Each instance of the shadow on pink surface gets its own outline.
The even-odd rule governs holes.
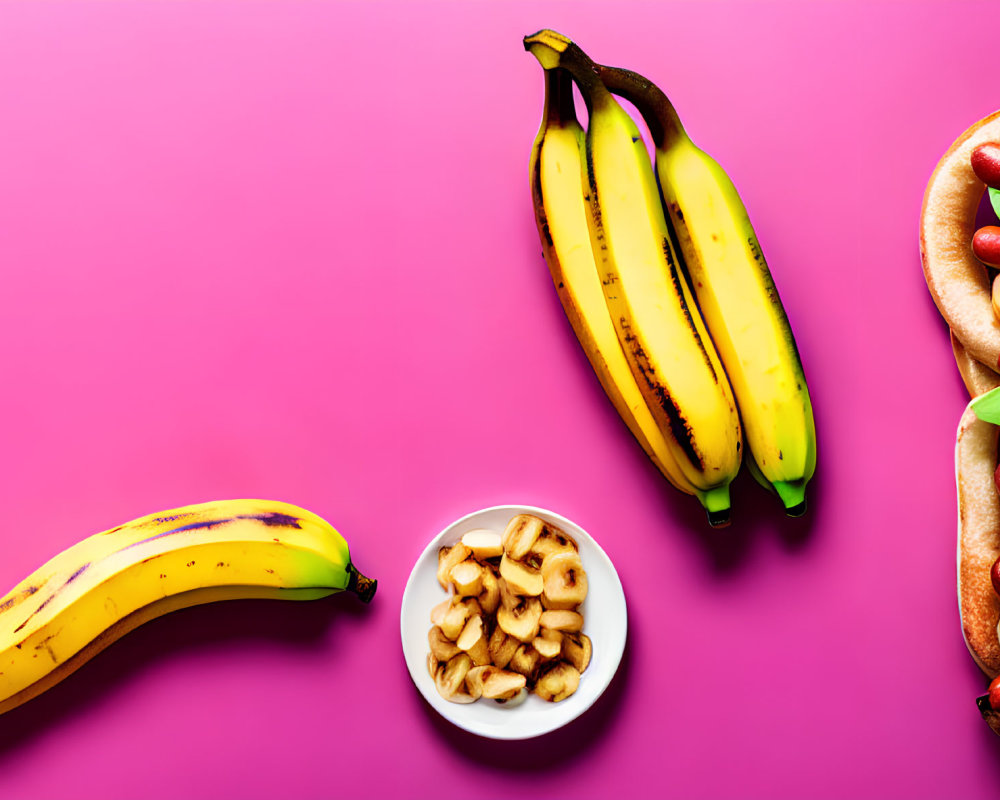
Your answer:
[[[464,757],[482,766],[505,773],[507,765],[516,765],[524,772],[552,771],[561,770],[576,760],[587,757],[588,752],[603,738],[613,734],[617,712],[624,704],[622,699],[628,683],[632,633],[627,634],[626,644],[618,670],[608,687],[592,706],[578,718],[561,728],[539,737],[530,739],[509,741],[484,738],[458,728],[442,717],[420,696],[418,701],[430,724],[439,736]]]
[[[346,593],[314,601],[302,602],[279,600],[237,600],[206,604],[176,611],[151,621],[124,636],[59,683],[35,698],[0,716],[0,765],[32,745],[36,737],[73,719],[97,712],[102,704],[111,702],[116,694],[150,670],[183,659],[186,655],[219,653],[257,642],[273,648],[303,651],[308,658],[326,658],[324,641],[334,627],[350,619],[363,619],[371,610]],[[239,660],[239,651],[231,656]]]
[[[766,537],[776,538],[788,552],[801,551],[809,546],[822,514],[824,489],[823,464],[819,463],[816,475],[808,486],[808,510],[804,516],[795,519],[785,516],[777,497],[769,495],[743,468],[731,487],[733,506],[733,521],[727,528],[713,529],[708,526],[703,510],[695,502],[678,502],[673,493],[663,497],[664,511],[676,520],[676,527],[696,548],[701,549],[715,573],[724,576],[741,570]]]

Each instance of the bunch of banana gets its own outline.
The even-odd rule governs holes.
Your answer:
[[[805,487],[815,470],[816,438],[809,394],[790,327],[743,204],[731,182],[716,162],[689,141],[669,100],[652,83],[634,73],[595,64],[577,45],[554,31],[544,30],[523,41],[545,70],[546,106],[531,157],[532,194],[542,246],[564,309],[608,396],[654,463],[675,487],[698,497],[716,527],[730,521],[729,485],[739,470],[744,435],[751,454],[747,464],[757,480],[778,494],[789,516],[805,513]],[[657,146],[655,172],[639,130],[612,94],[631,101],[643,116]],[[585,133],[575,117],[572,88],[575,81],[587,106],[589,122]]]
[[[316,599],[347,589],[368,603],[376,591],[376,581],[364,577],[351,563],[347,541],[333,528],[316,514],[286,503],[258,500],[232,500],[194,505],[150,515],[88,537],[48,561],[0,599],[0,713],[4,713],[50,688],[113,642],[145,622],[177,609],[210,602],[243,598]]]

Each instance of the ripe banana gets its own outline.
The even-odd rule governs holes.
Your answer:
[[[524,44],[546,70],[562,67],[572,74],[587,104],[589,119],[586,141],[588,220],[593,251],[597,256],[606,305],[633,376],[685,479],[694,487],[713,525],[729,522],[729,485],[740,467],[742,436],[736,404],[727,378],[683,275],[672,245],[651,163],[636,125],[595,75],[592,62],[575,43],[548,29],[525,39]]]
[[[806,509],[805,488],[816,467],[816,433],[810,397],[793,334],[748,215],[732,181],[715,160],[691,142],[667,96],[650,81],[630,71],[595,65],[596,74],[607,88],[634,104],[649,127],[656,147],[655,164],[661,193],[685,268],[735,394],[751,459],[747,459],[754,477],[778,494],[789,516],[800,516]]]
[[[342,590],[352,591],[367,603],[375,593],[376,581],[364,577],[351,563],[348,545],[341,535],[320,517],[290,504],[259,500],[234,500],[192,505],[143,517],[86,538],[53,558],[0,598],[0,713],[4,713],[50,688],[113,642],[145,622],[169,612],[202,603],[241,598],[317,599]]]
[[[575,114],[571,76],[564,69],[545,70],[545,102],[541,124],[531,152],[529,174],[537,226],[545,257],[565,313],[605,392],[633,435],[656,466],[672,485],[689,495],[697,491],[680,470],[668,443],[655,421],[632,374],[608,311],[591,244],[585,199],[586,160],[585,133]]]

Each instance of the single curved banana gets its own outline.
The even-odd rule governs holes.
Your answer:
[[[352,591],[367,603],[375,593],[376,581],[364,577],[351,563],[347,541],[333,528],[316,514],[286,503],[258,500],[232,500],[193,505],[143,517],[84,539],[48,561],[0,599],[0,713],[7,712],[53,686],[117,639],[145,622],[169,612],[202,603],[241,598],[317,599],[343,590]]]
[[[806,485],[813,476],[816,464],[816,433],[810,396],[793,334],[746,209],[729,177],[713,158],[697,147],[686,134],[670,101],[656,85],[634,72],[597,65],[596,73],[607,88],[634,104],[649,127],[656,147],[656,170],[663,201],[694,292],[735,394],[746,439],[756,470],[751,470],[778,494],[789,516],[800,516],[806,510]]]
[[[627,426],[654,464],[673,486],[688,494],[695,494],[697,490],[682,473],[632,374],[608,311],[591,244],[585,199],[586,161],[585,132],[576,117],[571,76],[564,69],[545,70],[545,103],[541,124],[531,152],[529,174],[537,226],[546,261],[565,313],[605,392]]]
[[[524,39],[524,45],[546,69],[562,67],[571,72],[587,104],[589,118],[586,142],[588,173],[588,220],[607,305],[626,359],[659,428],[668,439],[681,473],[694,487],[713,524],[727,524],[730,511],[729,486],[740,467],[742,436],[738,414],[730,385],[675,255],[648,154],[636,125],[595,75],[592,61],[572,41],[547,29]]]

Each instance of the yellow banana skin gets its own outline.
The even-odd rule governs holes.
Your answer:
[[[360,574],[351,562],[347,542],[329,523],[308,511],[290,504],[260,500],[231,500],[192,505],[143,517],[85,539],[57,555],[0,598],[0,714],[10,710],[50,688],[116,640],[143,623],[171,611],[203,603],[242,598],[315,599],[349,589],[367,603],[375,593],[376,582]]]
[[[690,291],[679,270],[648,155],[636,125],[596,77],[591,60],[570,40],[550,30],[525,38],[525,46],[545,68],[563,67],[572,74],[588,106],[587,154],[590,238],[599,264],[605,298],[621,346],[648,407],[672,449],[676,463],[706,509],[713,525],[729,523],[729,485],[740,467],[742,436],[737,408],[729,383]]]
[[[814,475],[816,463],[816,432],[810,395],[791,328],[748,215],[732,181],[718,163],[690,140],[669,100],[654,84],[634,72],[596,65],[596,73],[607,88],[632,102],[649,125],[656,147],[656,169],[663,201],[694,291],[733,388],[758,480],[776,491],[790,516],[799,516],[806,510],[806,485]]]
[[[546,261],[565,313],[605,392],[627,426],[652,462],[673,486],[688,494],[695,494],[696,489],[681,472],[633,377],[608,311],[591,244],[585,201],[586,160],[584,131],[575,114],[571,77],[564,69],[545,70],[545,103],[542,121],[531,152],[529,172],[536,221]]]

